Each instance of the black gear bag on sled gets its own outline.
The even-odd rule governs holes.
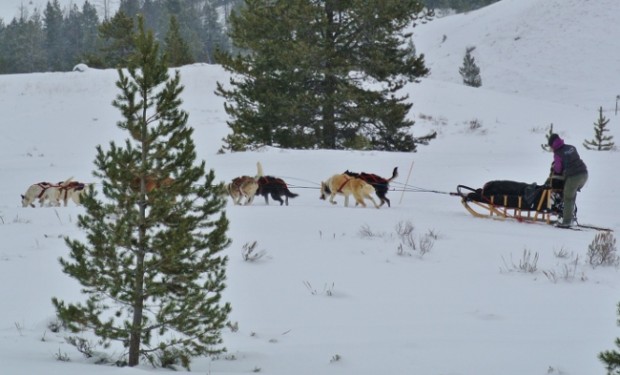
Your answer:
[[[542,185],[504,180],[496,180],[487,182],[482,188],[474,189],[461,184],[457,186],[457,195],[461,197],[461,201],[464,206],[473,216],[480,217],[515,218],[519,220],[542,221],[549,223],[554,220],[561,219],[563,208],[562,196],[563,180],[557,176],[550,178]]]

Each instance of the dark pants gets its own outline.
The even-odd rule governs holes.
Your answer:
[[[583,188],[588,178],[588,174],[586,173],[566,177],[563,190],[563,202],[564,206],[563,211],[563,217],[562,224],[570,225],[573,223],[574,217],[575,204],[577,193],[581,188]]]

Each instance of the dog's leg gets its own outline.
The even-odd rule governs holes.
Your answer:
[[[368,198],[373,202],[374,206],[378,209],[380,208],[380,204],[379,206],[372,196],[369,195]]]
[[[330,203],[334,204],[334,205],[338,203],[334,200],[335,196],[335,193],[331,193],[333,194],[330,194]],[[347,201],[345,197],[345,206]]]
[[[367,207],[364,201],[364,197],[363,196],[359,197],[360,196],[354,196],[356,201],[356,206],[359,203],[362,207],[366,208]]]
[[[388,207],[391,207],[391,203],[389,199],[386,197],[384,197],[384,201],[383,203],[382,201],[382,206],[385,201],[386,204],[387,202]]]
[[[276,191],[272,191],[271,194],[272,199],[274,199],[276,201],[280,202],[280,205],[283,205],[284,202],[283,201],[279,195],[278,195]]]

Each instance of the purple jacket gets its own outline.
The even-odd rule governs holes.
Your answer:
[[[566,145],[562,139],[558,137],[551,146],[554,152],[554,159],[553,170],[555,174],[561,174],[566,177],[584,173],[587,173],[587,168],[585,164],[581,159],[575,147],[570,145]]]

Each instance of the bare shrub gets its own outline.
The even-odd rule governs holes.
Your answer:
[[[562,259],[570,258],[569,257],[570,255],[566,249],[563,248],[565,247],[561,247],[560,249],[556,251],[554,249],[554,253],[555,257]]]
[[[77,349],[77,351],[83,354],[85,358],[93,358],[93,347],[91,342],[81,337],[72,336],[70,337],[66,337],[66,341]]]
[[[612,232],[600,232],[596,234],[594,239],[588,248],[587,256],[588,262],[592,267],[603,266],[616,266],[619,262],[619,257],[616,251],[616,240]]]
[[[559,269],[555,270],[554,269],[541,271],[551,282],[556,283],[559,281],[571,282],[577,280],[584,281],[588,280],[586,276],[583,272],[579,273],[578,270],[579,261],[579,257],[577,254],[574,259],[568,263],[563,264]]]
[[[414,225],[409,221],[404,222],[400,220],[395,227],[395,231],[401,240],[404,238],[412,236],[415,229]]]
[[[304,284],[310,293],[313,295],[323,294],[327,296],[332,296],[334,295],[334,291],[335,283],[332,282],[331,287],[327,284],[325,284],[322,292],[320,293],[312,286],[310,282],[304,280]]]
[[[480,120],[476,119],[473,119],[468,122],[468,130],[472,132],[476,131],[482,128],[482,123]]]
[[[263,257],[266,253],[266,251],[262,250],[255,252],[257,245],[257,241],[253,241],[252,243],[245,243],[242,248],[242,256],[243,260],[251,262],[257,261]]]
[[[525,273],[535,273],[537,270],[537,264],[539,256],[537,252],[533,253],[527,249],[524,249],[523,254],[517,265],[512,259],[512,254],[510,264],[502,257],[505,266],[504,270],[508,272],[515,271]]]
[[[70,358],[69,357],[66,353],[62,353],[59,347],[58,353],[55,354],[55,358],[59,361],[64,362],[70,362]]]
[[[434,245],[434,241],[438,238],[437,232],[431,230],[416,240],[415,233],[415,227],[411,222],[407,221],[405,222],[401,221],[396,225],[395,230],[396,233],[399,238],[400,242],[397,248],[397,254],[401,256],[411,256],[417,251],[421,257],[430,252]]]
[[[373,232],[373,231],[368,224],[365,224],[360,227],[358,234],[361,238],[370,238],[383,237],[385,233],[377,232]]]

